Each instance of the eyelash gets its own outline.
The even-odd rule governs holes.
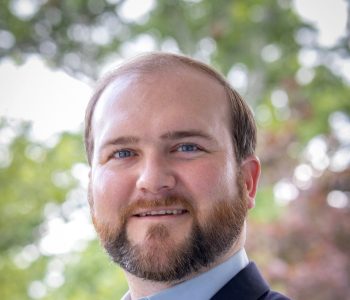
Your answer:
[[[196,144],[190,143],[182,143],[184,144],[177,145],[171,152],[175,153],[175,152],[197,152],[204,151],[203,149]],[[121,150],[116,150],[111,156],[111,158],[120,159],[126,159],[137,155],[133,150],[127,149],[119,149]],[[190,151],[188,148],[191,148]],[[179,150],[179,149],[183,149],[180,151]]]
[[[137,154],[133,151],[128,149],[120,149],[122,150],[118,150],[114,152],[113,153],[111,157],[118,159],[125,159],[136,155]],[[125,155],[121,156],[118,157],[117,155],[121,153],[129,153],[129,155]]]
[[[183,148],[181,149],[183,150],[178,152],[195,152],[202,151],[202,150],[198,145],[190,143],[183,143],[185,144],[181,144],[177,146],[176,147],[174,152],[176,152],[178,149]],[[192,150],[187,150],[183,149],[186,147],[191,147],[192,149]],[[194,148],[194,151],[193,149]]]

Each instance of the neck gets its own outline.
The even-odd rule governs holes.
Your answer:
[[[181,280],[177,281],[167,282],[157,282],[143,279],[135,276],[129,272],[125,271],[126,278],[128,283],[131,299],[134,300],[139,299],[143,297],[153,295],[178,284],[184,281],[186,281],[201,274],[206,272],[220,264],[224,262],[234,255],[238,251],[243,248],[245,241],[245,225],[240,236],[230,249],[223,255],[219,257],[209,266],[202,268],[198,271],[189,275]]]

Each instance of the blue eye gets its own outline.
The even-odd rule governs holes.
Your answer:
[[[114,157],[119,158],[117,159],[127,158],[133,156],[135,156],[135,153],[133,151],[129,150],[119,150],[114,153]]]
[[[199,149],[197,145],[193,144],[182,144],[184,145],[180,145],[177,149],[177,151],[182,152],[191,152],[198,151]]]

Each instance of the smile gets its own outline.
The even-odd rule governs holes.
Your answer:
[[[135,215],[135,216],[140,217],[157,216],[175,215],[181,215],[187,212],[187,210],[183,209],[170,209],[168,210],[160,210],[158,211],[154,210],[143,212],[136,214]]]

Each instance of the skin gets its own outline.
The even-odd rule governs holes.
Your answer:
[[[92,124],[95,148],[92,158],[90,177],[90,185],[93,201],[91,205],[93,218],[117,231],[121,225],[121,212],[141,199],[145,201],[152,201],[176,194],[184,195],[190,200],[199,223],[203,225],[215,205],[228,199],[233,199],[237,196],[236,175],[240,167],[249,208],[253,208],[257,184],[260,172],[260,165],[256,156],[249,156],[237,167],[230,131],[229,104],[222,86],[207,75],[187,67],[183,67],[142,77],[135,75],[125,75],[112,82],[103,93],[95,109]],[[153,209],[136,207],[127,220],[127,235],[131,243],[140,245],[145,249],[151,249],[159,244],[163,247],[175,247],[189,237],[190,230],[193,223],[193,215],[187,212],[179,215],[150,216],[140,217],[135,215]],[[126,272],[132,299],[155,293],[175,284],[175,282],[153,282],[141,279]],[[245,228],[241,235],[228,251],[216,260],[212,267],[226,260],[243,246],[245,238]],[[149,238],[149,229],[160,224],[166,229],[167,235]],[[186,209],[178,204],[174,206],[165,206],[154,210]],[[168,261],[159,253],[160,263]]]

